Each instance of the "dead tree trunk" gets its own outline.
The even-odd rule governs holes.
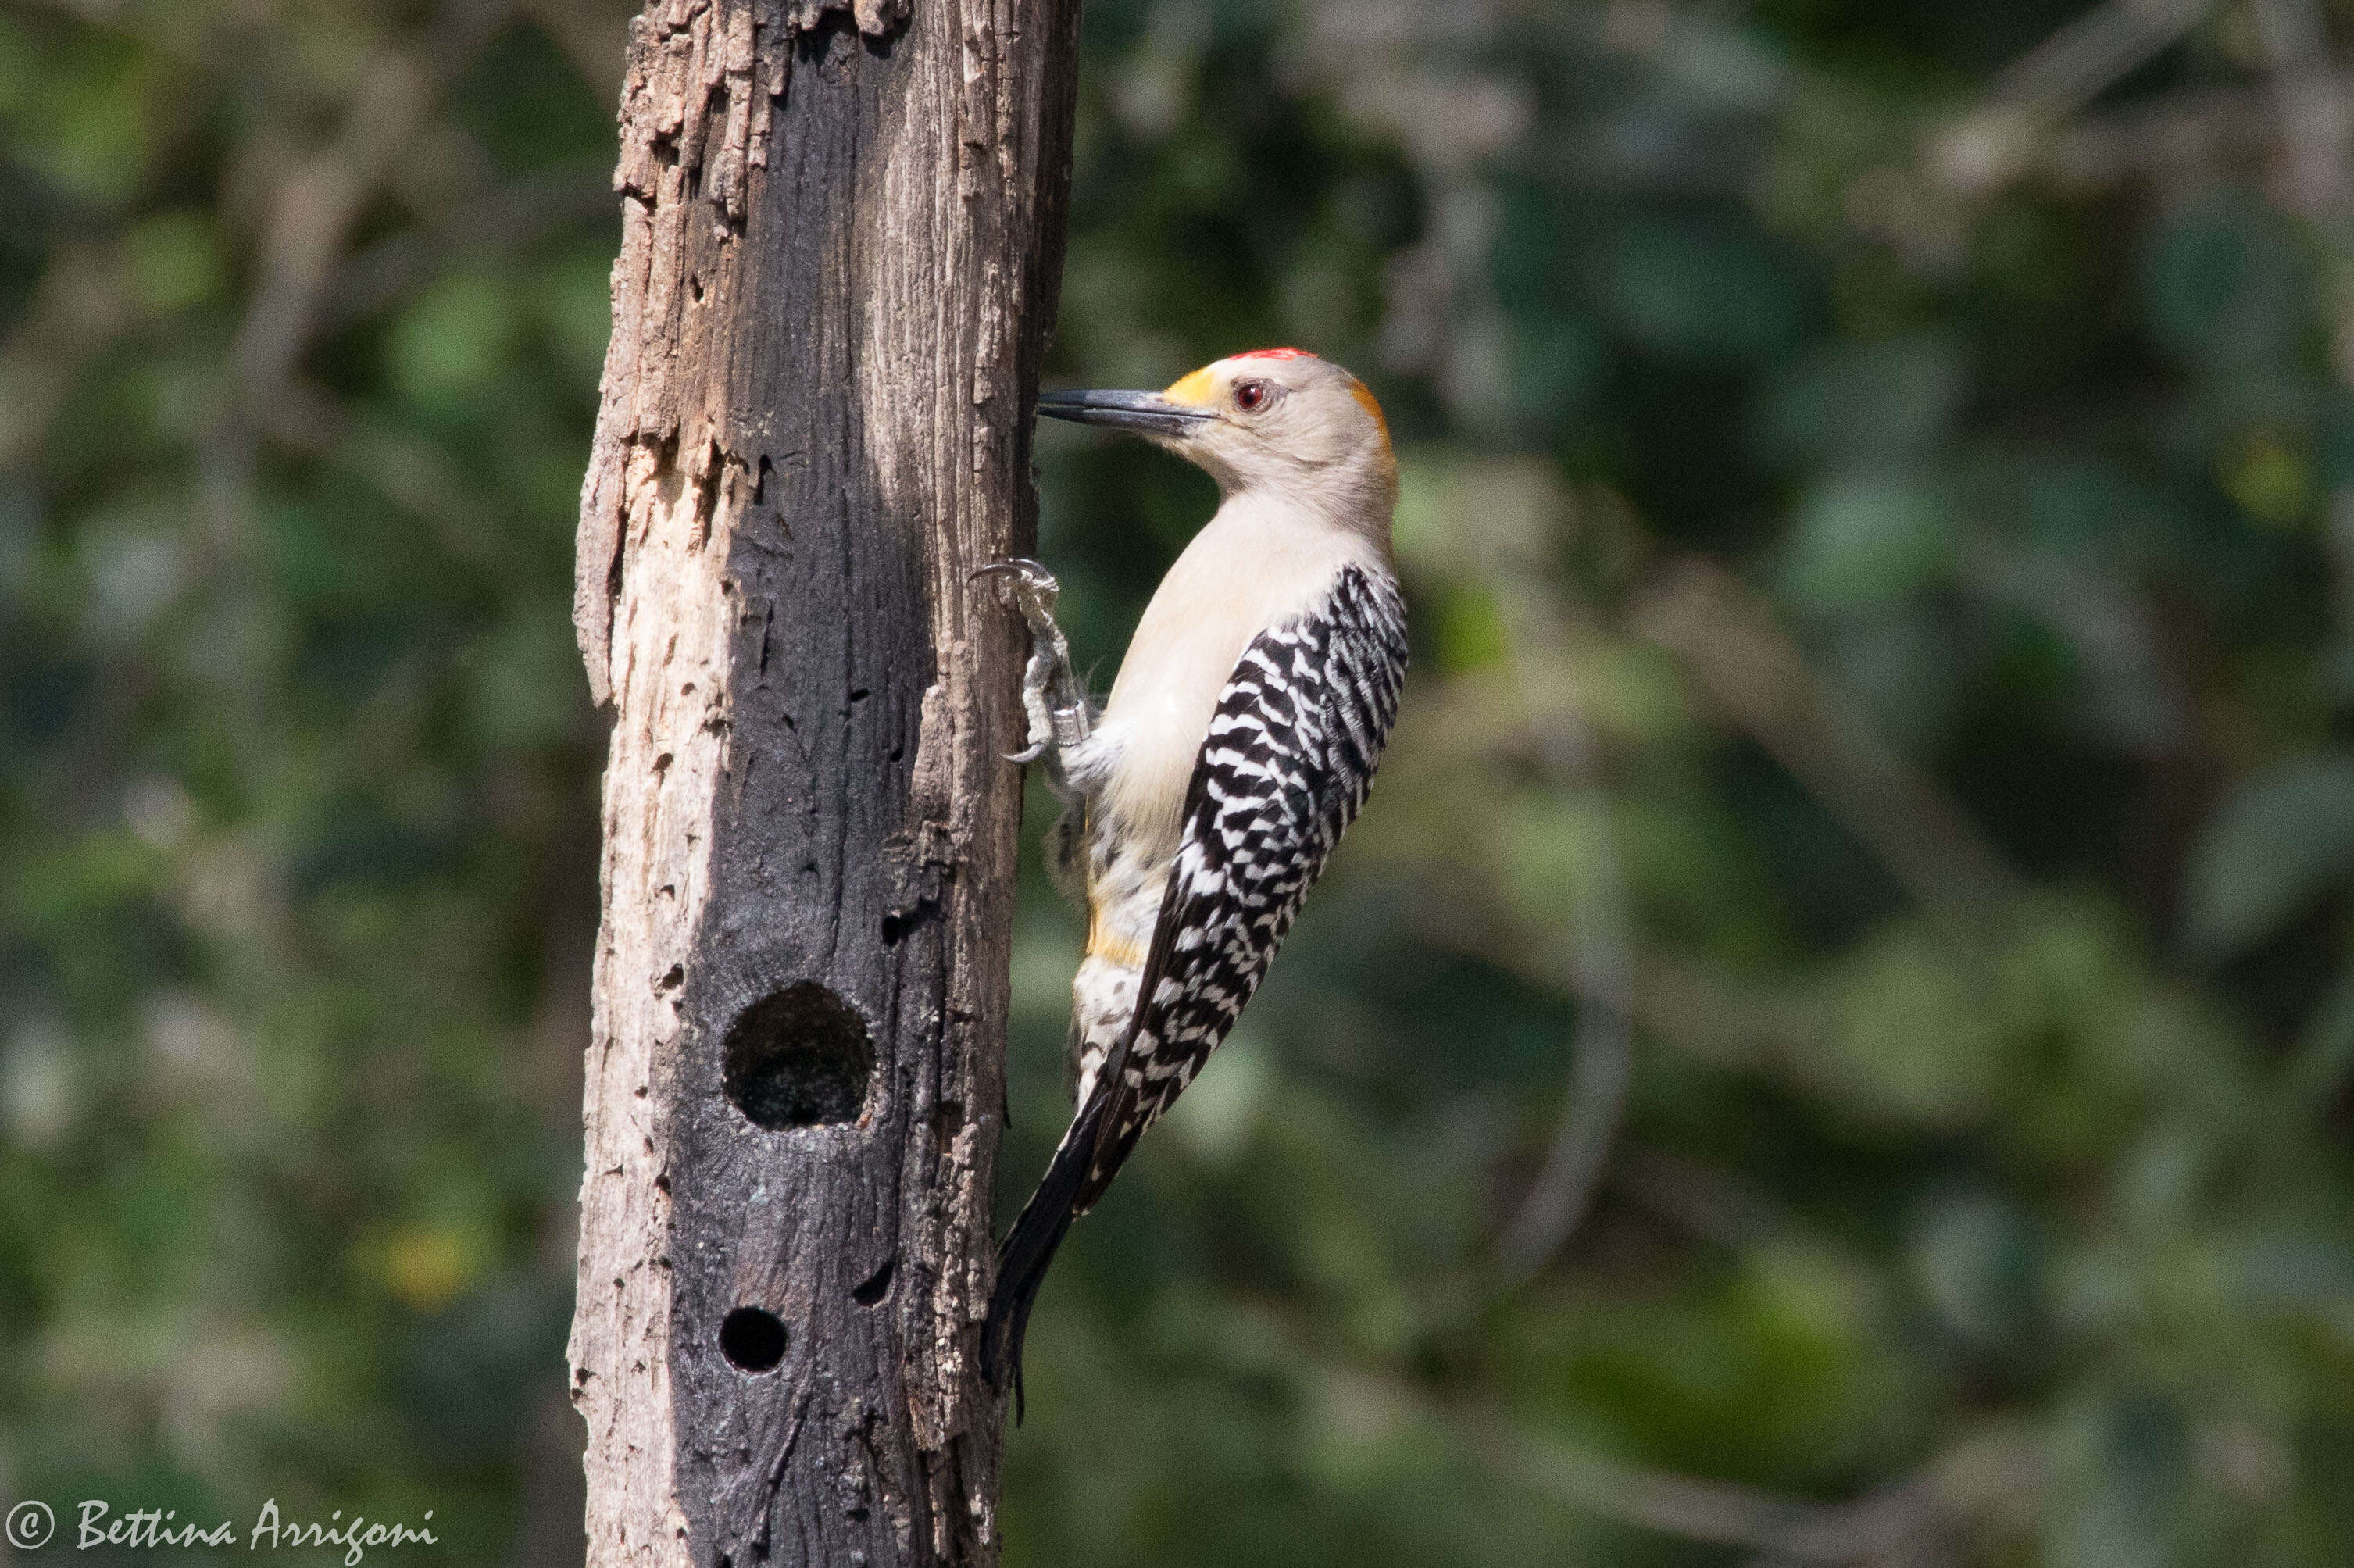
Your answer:
[[[1077,0],[652,0],[634,26],[621,109],[623,228],[601,414],[580,516],[576,618],[595,699],[615,710],[604,798],[603,905],[585,1107],[587,1145],[572,1393],[588,1422],[590,1563],[704,1567],[993,1563],[1001,1413],[976,1373],[974,1327],[986,1295],[1019,796],[1016,620],[966,579],[974,565],[1028,548],[1034,526],[1027,416],[1058,280]]]

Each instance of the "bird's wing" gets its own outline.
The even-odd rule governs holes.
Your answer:
[[[1139,986],[1137,1012],[1095,1080],[1094,1096],[1104,1100],[1073,1212],[1083,1214],[1100,1196],[1146,1127],[1164,1113],[1231,1028],[1258,984],[1331,851],[1363,803],[1399,700],[1406,661],[1404,605],[1392,581],[1352,566],[1318,607],[1263,633],[1246,649],[1220,695],[1182,809],[1181,841]]]

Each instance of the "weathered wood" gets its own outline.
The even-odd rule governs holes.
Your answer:
[[[599,430],[581,508],[576,618],[594,695],[615,710],[604,805],[603,909],[585,1101],[587,1144],[572,1393],[588,1422],[591,1564],[991,1563],[1002,1413],[977,1376],[973,1330],[986,1296],[1019,794],[1016,620],[966,578],[974,565],[1028,547],[1034,526],[1026,418],[1058,281],[1077,0],[654,0],[634,26],[620,117],[623,231]]]

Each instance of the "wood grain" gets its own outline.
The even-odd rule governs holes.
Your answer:
[[[973,1329],[986,1297],[1019,799],[1016,622],[966,577],[973,566],[1031,546],[1028,416],[1058,279],[1075,69],[1076,0],[656,0],[634,24],[620,114],[623,228],[599,424],[581,504],[575,617],[594,695],[614,715],[604,799],[603,907],[584,1110],[587,1139],[572,1393],[588,1424],[591,1564],[993,1563],[1001,1412],[975,1369]],[[747,1307],[783,1326],[782,1361],[748,1372],[722,1351],[720,1324]],[[764,1128],[728,1097],[729,1030],[738,1042],[737,1075],[783,1075],[746,1102],[767,1120],[856,1110],[854,1117]],[[863,1030],[873,1070],[843,1097],[815,1080],[854,1061]]]

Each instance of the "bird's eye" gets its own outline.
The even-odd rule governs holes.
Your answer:
[[[1263,381],[1247,380],[1236,384],[1234,394],[1237,407],[1246,412],[1254,412],[1264,407],[1269,399],[1268,388]]]

